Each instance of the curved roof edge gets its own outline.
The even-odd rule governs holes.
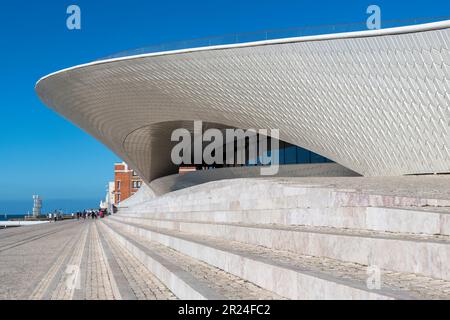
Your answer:
[[[314,41],[357,38],[391,35],[430,31],[435,30],[450,28],[450,20],[446,20],[437,22],[399,27],[374,30],[369,30],[350,32],[298,37],[286,38],[231,44],[201,47],[184,49],[142,54],[95,61],[67,68],[48,74],[37,81],[36,88],[40,82],[54,75],[81,68],[102,64],[120,61],[156,56],[170,55],[204,51],[230,49],[235,48],[261,46],[279,44]]]

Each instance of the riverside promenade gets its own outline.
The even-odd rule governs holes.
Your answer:
[[[306,300],[320,299],[357,300],[393,299],[406,300],[450,300],[450,176],[430,177],[376,178],[242,179],[217,181],[181,190],[137,203],[128,202],[114,215],[104,219],[71,221],[0,231],[0,299],[73,300],[153,299],[210,300],[258,300],[283,299]]]
[[[25,300],[129,300],[144,299],[148,300],[157,299],[163,300],[176,299],[174,295],[139,262],[110,239],[108,235],[101,231],[100,221],[71,221],[28,227],[0,230],[0,300],[18,299]]]

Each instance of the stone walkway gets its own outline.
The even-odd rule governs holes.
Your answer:
[[[86,220],[61,222],[29,227],[0,230],[0,300],[176,300],[175,292],[180,297],[197,297],[218,300],[247,300],[295,298],[284,291],[280,293],[266,284],[268,280],[290,286],[292,282],[283,282],[285,272],[302,278],[302,288],[315,290],[311,282],[328,289],[340,286],[353,294],[367,290],[367,266],[336,260],[322,256],[314,257],[301,254],[223,238],[219,235],[192,234],[181,230],[164,229],[140,222],[127,222],[115,217],[100,221]],[[430,278],[417,274],[396,272],[380,269],[383,297],[405,299],[450,299],[450,281]],[[249,228],[304,232],[309,233],[340,234],[348,236],[359,236],[369,238],[382,237],[407,240],[411,242],[430,241],[434,244],[448,244],[448,237],[432,239],[416,235],[372,233],[368,231],[358,231],[293,226],[257,225],[244,225]],[[261,272],[262,278],[251,277],[240,269],[246,267],[252,273]],[[199,258],[198,252],[216,257],[215,261]],[[274,239],[279,235],[273,234]]]
[[[156,299],[160,300],[177,299],[174,295],[138,261],[117,244],[98,227],[99,221],[86,220],[55,223],[39,226],[0,230],[0,300],[10,299],[51,300],[117,300]]]

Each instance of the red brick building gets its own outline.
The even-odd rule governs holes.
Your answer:
[[[115,175],[114,184],[115,182],[114,201],[115,205],[119,204],[133,195],[141,188],[142,184],[142,180],[135,171],[128,167],[127,163],[115,163]]]

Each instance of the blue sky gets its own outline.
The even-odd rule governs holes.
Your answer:
[[[47,0],[22,2],[5,0],[0,4],[0,38],[2,45],[0,52],[0,106],[1,110],[0,123],[0,200],[29,199],[34,192],[48,199],[97,199],[103,197],[107,181],[111,180],[113,164],[118,158],[98,142],[44,106],[38,99],[34,91],[34,85],[39,78],[51,72],[99,58],[118,51],[164,42],[232,33],[323,24],[364,21],[366,8],[372,3],[381,6],[383,19],[402,19],[450,15],[450,0],[409,1],[367,1],[363,0],[345,1],[266,1],[262,0],[256,1],[154,1],[134,0],[122,1],[80,0],[64,1]],[[72,4],[80,5],[82,12],[82,31],[69,31],[66,27],[66,8]]]

